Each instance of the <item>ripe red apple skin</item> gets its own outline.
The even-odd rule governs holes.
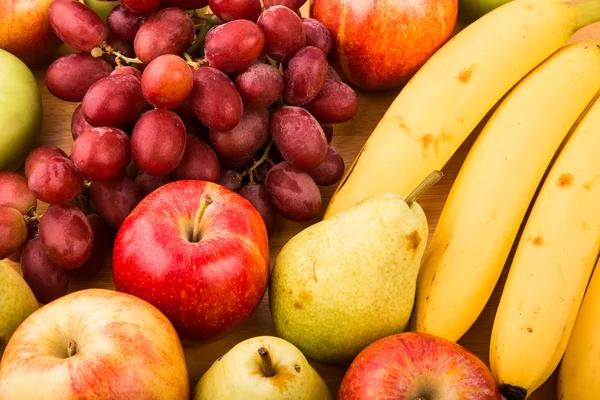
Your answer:
[[[261,216],[247,200],[219,185],[210,182],[185,180],[167,184],[148,195],[133,211],[123,223],[116,237],[113,253],[113,276],[117,290],[138,296],[154,305],[166,315],[176,328],[182,338],[194,340],[209,340],[223,335],[247,319],[258,307],[266,289],[269,273],[269,255],[267,231]],[[208,195],[212,201],[200,216],[200,242],[191,242],[194,221]]]
[[[378,340],[363,350],[354,360],[344,376],[338,395],[338,400],[361,400],[366,399],[393,400],[411,400],[424,397],[429,400],[448,399],[477,400],[500,400],[501,398],[491,373],[482,361],[463,347],[448,340],[424,333],[407,332]]]
[[[458,0],[429,0],[417,1],[395,0],[363,1],[355,0],[314,0],[311,6],[311,17],[320,21],[331,31],[334,42],[334,54],[347,80],[365,90],[374,91],[400,86],[406,83],[427,60],[448,40],[456,24]]]
[[[15,55],[28,65],[33,65],[53,55],[58,49],[62,43],[53,32],[48,22],[47,10],[53,0],[1,0],[0,5],[0,47]]]
[[[189,398],[189,380],[183,350],[175,330],[166,317],[154,307],[138,298],[111,290],[99,289],[84,289],[60,298],[42,307],[23,322],[9,341],[0,365],[0,399],[50,399],[54,400],[97,399],[151,399],[180,400]],[[69,357],[68,346],[73,340],[75,353]]]

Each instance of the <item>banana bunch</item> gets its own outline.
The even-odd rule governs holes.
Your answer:
[[[499,100],[527,74],[565,44],[576,30],[600,19],[600,2],[596,0],[520,0],[505,4],[465,28],[435,53],[404,88],[390,107],[342,179],[328,206],[324,218],[328,218],[371,196],[384,192],[392,192],[406,195],[434,170],[440,170],[466,138]]]
[[[502,395],[508,400],[523,400],[549,378],[558,365],[564,353],[588,284],[600,251],[600,165],[600,136],[598,131],[600,126],[600,100],[596,100],[575,129],[550,171],[535,202],[520,239],[500,301],[493,326],[490,348],[490,365]],[[594,397],[591,392],[580,400],[598,398],[600,393],[596,392]],[[600,43],[594,50],[600,54]]]
[[[600,395],[600,375],[597,370],[600,357],[600,261],[596,266],[579,312],[560,367],[558,379],[558,399],[563,400],[580,400],[596,398]]]

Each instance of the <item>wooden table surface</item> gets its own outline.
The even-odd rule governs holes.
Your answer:
[[[227,336],[215,342],[199,345],[184,345],[190,381],[193,388],[215,359],[225,353],[236,344],[251,337],[263,335],[276,335],[269,310],[266,294],[260,307],[250,319]],[[376,93],[359,92],[360,105],[357,115],[349,122],[335,126],[333,145],[343,157],[348,167],[399,91],[397,89]],[[42,132],[37,140],[37,144],[50,144],[57,145],[70,155],[73,140],[70,131],[70,123],[72,112],[78,104],[61,101],[50,94],[45,86],[44,77],[47,64],[33,68],[42,94],[44,111]],[[445,178],[430,191],[420,198],[419,202],[427,213],[431,234],[434,229],[454,179],[476,135],[477,130],[463,145],[444,168]],[[488,366],[488,353],[491,330],[494,316],[507,272],[506,267],[502,277],[484,311],[471,329],[459,342],[483,360]],[[271,259],[274,260],[283,245],[293,236],[311,223],[294,223],[280,219],[270,240]],[[90,281],[70,281],[69,292],[92,287],[114,289],[109,255],[106,260],[106,265],[98,277]],[[346,367],[321,365],[313,362],[312,364],[326,381],[335,397]],[[547,383],[531,395],[531,400],[556,400],[556,376],[552,377]],[[600,38],[600,24],[594,24],[577,33],[572,40]],[[322,188],[323,200],[322,215],[335,187]],[[39,208],[41,212],[47,207],[44,203]],[[18,270],[18,264],[10,263]]]

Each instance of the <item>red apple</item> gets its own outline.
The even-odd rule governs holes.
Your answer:
[[[189,380],[183,350],[175,330],[165,316],[148,303],[136,297],[110,290],[96,289],[85,289],[60,298],[46,305],[28,317],[19,327],[9,341],[0,363],[0,399],[150,399],[181,400],[189,398]]]
[[[247,200],[217,184],[204,181],[183,180],[167,184],[149,194],[124,221],[117,234],[113,254],[113,275],[117,290],[138,296],[159,308],[171,321],[182,337],[197,340],[212,339],[227,332],[247,319],[258,307],[266,289],[269,273],[269,252],[266,228],[261,216]]]
[[[491,373],[481,360],[464,348],[453,342],[429,334],[408,332],[380,339],[363,350],[354,360],[344,376],[338,396],[338,400],[388,399],[403,400],[425,399],[430,400],[501,400],[500,396]]]
[[[404,85],[428,59],[449,39],[456,22],[458,6],[458,0],[427,0],[417,1],[395,0],[364,1],[360,0],[313,0],[311,7],[311,16],[320,21],[331,31],[334,41],[334,56],[349,81],[366,90],[379,90]]]
[[[62,43],[53,32],[48,21],[47,10],[53,0],[1,0],[0,5],[0,47],[15,55],[28,65],[32,65],[53,55],[58,49]]]

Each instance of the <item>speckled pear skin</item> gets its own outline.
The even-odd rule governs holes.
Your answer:
[[[400,195],[384,193],[365,200],[344,212],[305,229],[288,242],[275,260],[269,291],[271,313],[278,335],[297,346],[309,359],[328,364],[349,361],[368,345],[383,337],[402,332],[407,324],[413,307],[418,269],[427,242],[428,228],[426,217],[421,207],[416,202],[409,208]]]
[[[10,338],[19,325],[31,314],[40,307],[33,293],[27,284],[17,271],[8,265],[0,261],[0,359]]]

